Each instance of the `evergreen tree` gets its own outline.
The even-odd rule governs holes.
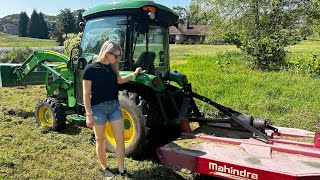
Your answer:
[[[36,10],[33,10],[33,12],[31,16],[31,18],[28,24],[28,33],[29,37],[35,38],[39,38],[40,32],[40,23],[39,16]]]
[[[40,28],[39,26],[40,31],[39,38],[44,39],[48,39],[48,28],[47,24],[44,19],[43,15],[40,11],[39,16]]]
[[[18,36],[23,37],[27,37],[27,30],[29,19],[28,14],[27,16],[26,12],[21,12],[19,16],[18,29]]]

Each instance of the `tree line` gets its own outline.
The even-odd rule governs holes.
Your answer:
[[[65,34],[67,39],[67,33],[76,33],[80,32],[79,24],[82,20],[82,15],[85,10],[83,9],[76,10],[73,12],[68,8],[61,10],[57,16],[56,21],[48,22],[44,19],[44,15],[40,12],[39,14],[36,10],[33,10],[30,19],[25,11],[19,14],[18,29],[18,36],[23,37],[29,37],[33,38],[46,39],[53,38],[58,41],[61,46],[64,40],[62,35]]]

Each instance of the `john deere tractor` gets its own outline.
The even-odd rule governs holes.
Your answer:
[[[151,1],[137,1],[131,0],[97,6],[84,12],[83,17],[85,21],[80,24],[82,31],[81,44],[70,53],[70,57],[51,51],[36,51],[20,66],[14,68],[12,75],[18,82],[22,81],[40,67],[46,69],[46,82],[47,98],[38,103],[35,113],[37,124],[51,126],[53,130],[58,131],[66,127],[66,115],[72,120],[85,121],[82,88],[82,80],[84,69],[88,64],[95,62],[102,44],[107,40],[112,40],[118,43],[123,51],[120,62],[120,76],[131,74],[136,67],[142,67],[144,71],[127,83],[119,85],[119,99],[124,121],[125,132],[126,156],[140,159],[146,150],[161,144],[165,144],[179,136],[181,125],[185,120],[201,122],[229,122],[240,125],[264,139],[268,140],[267,136],[260,131],[267,126],[264,120],[254,120],[250,115],[245,115],[216,103],[207,98],[192,92],[191,85],[184,74],[176,71],[170,71],[169,50],[169,27],[177,23],[178,17],[171,9]],[[194,98],[204,101],[215,107],[230,118],[224,119],[205,119],[197,107]],[[106,147],[108,151],[115,151],[115,141],[109,124],[107,124],[105,134],[107,140]],[[52,62],[58,62],[54,66],[52,66]]]
[[[83,13],[84,22],[80,24],[83,31],[80,45],[73,50],[69,57],[59,53],[47,50],[36,51],[20,66],[15,68],[13,75],[18,82],[22,81],[30,75],[36,69],[40,67],[46,69],[46,82],[47,98],[38,103],[35,114],[37,123],[41,125],[51,126],[53,130],[59,131],[66,127],[66,116],[73,120],[80,121],[85,121],[82,88],[82,78],[85,67],[89,64],[95,62],[102,44],[107,40],[112,40],[118,43],[123,51],[120,62],[120,76],[127,75],[140,66],[144,71],[128,83],[119,85],[119,99],[124,121],[125,133],[126,155],[130,157],[139,158],[147,148],[162,140],[176,137],[179,133],[179,113],[182,100],[182,90],[169,84],[171,80],[182,87],[188,80],[182,73],[170,71],[169,56],[169,27],[177,23],[178,17],[173,11],[166,7],[150,1],[123,1],[118,3],[104,4],[90,9]],[[108,123],[105,134],[107,138],[106,148],[110,151],[115,151],[115,141],[109,124]],[[164,138],[164,134],[169,135]],[[53,62],[57,64],[52,66]]]

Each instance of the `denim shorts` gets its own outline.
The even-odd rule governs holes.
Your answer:
[[[108,120],[109,122],[112,121],[122,119],[122,113],[120,108],[120,104],[118,100],[109,100],[111,101],[106,101],[93,106],[91,108],[94,118],[94,123],[98,125],[104,125]]]

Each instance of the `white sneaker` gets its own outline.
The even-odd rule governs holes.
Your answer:
[[[104,171],[104,176],[106,180],[110,180],[115,176],[111,171],[109,168],[105,168]]]

